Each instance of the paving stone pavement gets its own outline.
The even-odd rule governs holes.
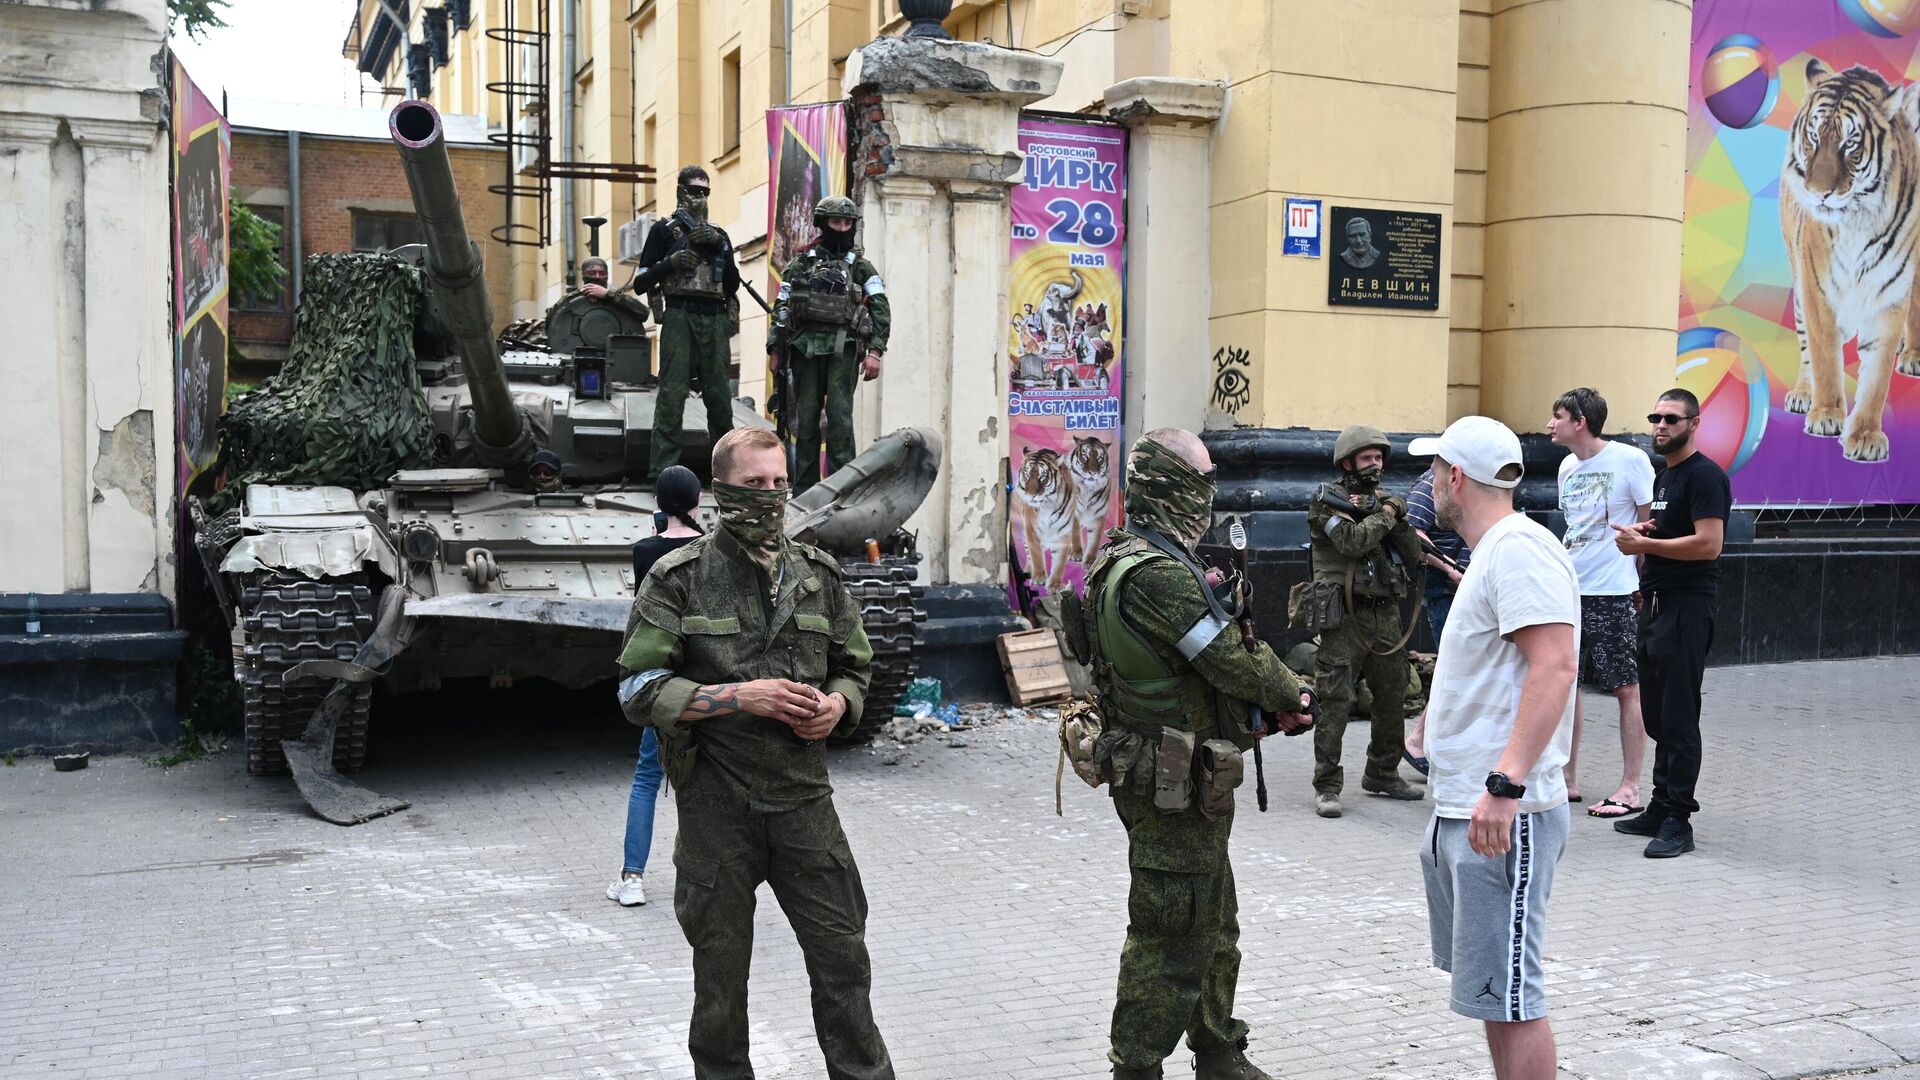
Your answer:
[[[0,1077],[601,1077],[688,1078],[689,953],[671,912],[673,804],[662,804],[647,908],[619,909],[602,892],[616,871],[635,737],[598,696],[512,692],[476,714],[455,694],[382,702],[367,785],[415,802],[401,815],[347,830],[308,817],[289,781],[248,781],[237,752],[165,771],[113,757],[71,775],[27,759],[0,775]],[[1666,863],[1643,860],[1637,843],[1581,815],[1557,878],[1547,941],[1549,987],[1565,1075],[1583,1080],[1778,1080],[1883,1067],[1879,1079],[1915,1077],[1920,1048],[1920,828],[1905,783],[1920,772],[1920,743],[1911,728],[1920,657],[1710,671],[1698,852]],[[869,888],[876,1011],[904,1079],[1039,1080],[1100,1076],[1125,909],[1124,841],[1104,797],[1067,778],[1064,818],[1053,815],[1054,733],[1041,719],[1020,719],[966,733],[964,748],[918,743],[894,766],[875,748],[840,751],[833,761],[840,810]],[[1233,844],[1244,928],[1240,1012],[1254,1025],[1253,1057],[1286,1080],[1479,1080],[1490,1076],[1479,1026],[1445,1011],[1445,978],[1430,968],[1416,847],[1431,806],[1352,796],[1342,821],[1312,816],[1307,739],[1269,743],[1272,813],[1258,815],[1246,790]],[[769,899],[756,926],[752,1046],[762,1080],[821,1077],[804,973],[790,931]],[[1612,701],[1589,696],[1585,793],[1597,800],[1618,772]],[[1192,1075],[1183,1051],[1167,1075]]]

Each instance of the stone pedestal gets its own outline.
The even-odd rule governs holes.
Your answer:
[[[1213,373],[1208,350],[1211,297],[1211,213],[1205,193],[1210,192],[1210,139],[1225,104],[1226,90],[1222,83],[1167,77],[1141,77],[1116,84],[1106,91],[1107,113],[1130,128],[1128,163],[1127,306],[1124,318],[1123,352],[1127,358],[1125,416],[1130,438],[1165,425],[1200,430],[1208,422]],[[1232,415],[1215,411],[1213,426],[1232,426]]]
[[[850,56],[845,81],[859,109],[854,168],[862,206],[864,247],[885,278],[893,312],[891,339],[882,379],[861,388],[854,423],[861,445],[897,428],[924,425],[940,433],[946,450],[940,480],[907,527],[919,533],[926,581],[938,585],[1004,582],[1008,517],[1003,473],[1006,458],[1007,334],[1010,216],[1007,190],[1021,172],[1016,128],[1021,107],[1053,94],[1063,66],[1056,60],[969,42],[882,37]]]

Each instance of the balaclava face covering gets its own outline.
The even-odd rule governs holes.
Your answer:
[[[1191,552],[1211,524],[1216,482],[1212,476],[1201,473],[1177,453],[1145,437],[1137,441],[1129,457],[1125,509],[1129,523],[1144,524]]]
[[[721,526],[764,568],[771,574],[780,556],[784,541],[785,511],[789,495],[788,488],[758,489],[716,482],[711,486]]]
[[[844,231],[836,230],[830,225],[823,225],[820,240],[821,246],[833,254],[843,255],[852,249],[855,237],[855,229],[849,229]]]
[[[682,185],[677,190],[678,205],[699,221],[707,220],[710,189],[698,188],[688,185]]]
[[[1378,485],[1384,470],[1382,465],[1373,465],[1358,469],[1350,468],[1344,471],[1345,485],[1356,494],[1364,494],[1372,492]]]

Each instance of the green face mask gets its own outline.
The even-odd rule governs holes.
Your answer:
[[[1129,522],[1146,525],[1189,550],[1193,549],[1211,524],[1216,482],[1211,474],[1202,474],[1177,453],[1143,437],[1135,445],[1129,456],[1125,508]]]
[[[1357,488],[1363,491],[1370,490],[1378,485],[1384,471],[1382,466],[1374,465],[1354,471],[1349,472],[1349,486]]]
[[[770,565],[779,555],[784,535],[785,511],[789,495],[788,488],[756,489],[716,482],[711,485],[722,527],[763,565]]]

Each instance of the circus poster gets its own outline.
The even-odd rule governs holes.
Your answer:
[[[1915,304],[1920,186],[1920,84],[1920,1],[1895,0],[1701,0],[1694,7],[1677,381],[1703,401],[1698,446],[1730,473],[1736,503],[1751,507],[1817,507],[1920,502],[1920,304]]]
[[[1127,131],[1117,125],[1025,116],[1018,129],[1024,160],[1022,181],[1012,189],[1008,391],[1011,556],[1025,572],[1032,598],[1084,589],[1085,569],[1100,547],[1107,529],[1121,522],[1120,476],[1124,449],[1122,434],[1124,262]]]
[[[776,295],[783,270],[817,235],[812,219],[813,208],[824,196],[849,194],[847,111],[844,103],[772,107],[766,113],[770,174],[768,215],[770,244],[768,298]]]

